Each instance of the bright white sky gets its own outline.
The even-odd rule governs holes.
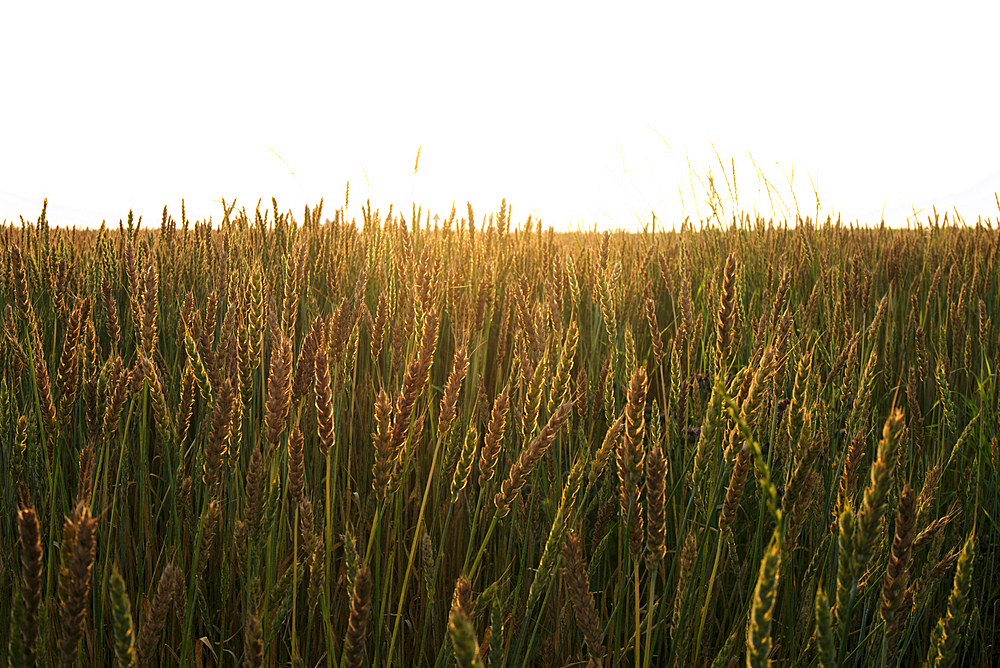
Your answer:
[[[769,215],[795,209],[790,180],[802,215],[816,213],[815,182],[823,215],[840,210],[846,219],[901,224],[912,210],[957,208],[968,221],[998,214],[993,192],[1000,189],[1000,123],[996,116],[1000,58],[996,53],[997,2],[874,3],[859,2],[518,3],[369,3],[265,3],[3,3],[0,25],[0,219],[36,218],[46,196],[52,224],[116,223],[132,208],[155,226],[165,203],[178,220],[183,197],[190,217],[220,217],[222,197],[252,209],[259,197],[297,213],[325,196],[328,213],[343,203],[345,182],[351,181],[350,215],[358,217],[365,198],[384,211],[390,203],[408,213],[412,201],[446,215],[454,200],[463,214],[468,199],[479,213],[497,209],[505,196],[519,221],[531,211],[548,226],[636,227],[638,219],[673,222],[707,215],[706,196],[688,166],[704,179],[711,168],[728,210],[733,207],[715,150],[728,170],[735,159],[739,207]],[[785,202],[769,196],[749,156]],[[413,169],[418,146],[422,146],[418,172]]]

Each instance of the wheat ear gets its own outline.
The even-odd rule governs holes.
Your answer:
[[[364,653],[366,633],[371,601],[372,584],[370,572],[366,564],[358,570],[354,578],[354,584],[344,652],[344,668],[357,668],[361,666]]]
[[[448,623],[448,630],[452,643],[456,664],[461,668],[483,668],[479,645],[468,604],[470,589],[469,581],[462,576],[457,581]]]
[[[114,648],[118,664],[122,668],[131,668],[137,665],[134,649],[134,629],[130,602],[126,592],[124,583],[116,566],[113,566],[110,581],[110,596],[112,605],[114,637],[115,641]]]
[[[772,665],[769,656],[772,647],[771,632],[772,618],[779,578],[782,536],[779,525],[774,532],[762,559],[754,596],[747,635],[747,668],[762,668]]]
[[[41,544],[38,520],[34,508],[24,508],[18,512],[18,527],[21,540],[21,552],[22,574],[21,593],[24,604],[24,620],[19,630],[11,629],[11,633],[20,632],[23,646],[24,665],[30,668],[34,668],[36,659],[34,647],[38,634],[38,611],[41,599],[43,549]]]
[[[965,624],[967,613],[967,606],[973,573],[975,546],[975,533],[972,533],[967,539],[958,557],[958,564],[951,593],[949,597],[946,612],[938,621],[931,635],[931,644],[924,665],[936,668],[949,668],[954,664],[961,635],[961,630]]]

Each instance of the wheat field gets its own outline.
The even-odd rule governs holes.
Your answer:
[[[248,210],[228,205],[215,225],[164,212],[158,228],[129,217],[115,228],[67,231],[39,218],[0,228],[0,471],[0,640],[8,666],[451,666],[468,667],[995,666],[998,654],[1000,463],[996,366],[1000,349],[1000,237],[992,220],[971,225],[935,215],[914,229],[861,228],[832,220],[769,221],[747,215],[664,232],[558,232],[515,216],[506,202],[486,215],[469,206],[433,223],[428,212],[363,209],[362,220],[348,220],[349,192],[342,207],[326,218],[322,202],[297,215],[273,206]]]

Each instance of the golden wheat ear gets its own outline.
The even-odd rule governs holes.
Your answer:
[[[272,446],[272,451],[276,448],[281,434],[284,428],[291,401],[292,348],[290,340],[282,335],[272,351],[270,374],[267,385],[266,415],[265,419],[266,429],[265,436]]]
[[[883,583],[880,613],[886,625],[886,635],[893,635],[895,616],[899,612],[908,579],[907,567],[911,555],[915,534],[916,506],[916,496],[907,481],[900,496],[897,512],[895,533]]]
[[[181,572],[172,564],[167,564],[161,574],[156,592],[138,636],[136,647],[136,654],[139,666],[147,666],[156,654],[155,647],[160,635],[173,599],[182,591]]]
[[[584,637],[590,655],[600,661],[605,655],[602,626],[590,588],[580,537],[577,532],[572,532],[566,539],[562,553],[564,559],[562,573],[574,611],[577,626]]]
[[[362,663],[365,645],[365,639],[371,603],[372,583],[369,568],[365,564],[357,572],[354,578],[354,584],[344,652],[344,667],[349,668],[358,668]]]
[[[500,453],[501,447],[506,429],[507,417],[509,406],[509,382],[503,388],[494,401],[487,433],[480,454],[479,468],[480,472],[479,483],[481,489],[493,478],[497,461]]]
[[[625,415],[625,425],[624,436],[618,448],[617,455],[618,472],[621,484],[620,494],[622,517],[628,520],[630,554],[636,559],[641,555],[644,535],[643,522],[639,504],[645,455],[644,445],[645,427],[645,399],[647,387],[647,376],[644,368],[638,366],[633,373],[629,386]]]
[[[317,422],[320,450],[325,457],[335,444],[334,408],[328,354],[324,345],[317,352],[315,364],[315,385]]]
[[[297,503],[302,500],[305,483],[304,472],[304,436],[298,424],[293,427],[288,443],[288,463],[287,476],[288,492]]]
[[[94,541],[93,530],[98,521],[92,518],[87,504],[80,501],[65,521],[63,533],[63,570],[60,576],[60,593],[62,636],[60,643],[61,658],[65,666],[75,664],[78,655],[79,643],[83,635],[87,612],[86,605],[90,590],[91,569],[94,561]]]
[[[771,665],[769,657],[772,646],[771,630],[773,613],[779,579],[781,548],[782,538],[780,528],[776,528],[770,543],[763,556],[756,586],[747,634],[747,668],[765,668]]]
[[[556,410],[540,433],[535,438],[521,453],[518,460],[512,464],[507,477],[494,497],[494,502],[497,508],[497,517],[502,518],[509,512],[511,505],[516,499],[538,461],[546,452],[558,433],[569,419],[573,406],[573,402],[566,402]]]
[[[451,640],[456,663],[459,668],[484,668],[480,652],[480,648],[471,616],[471,585],[467,579],[461,576],[456,584],[451,610],[448,622],[448,629]]]
[[[456,414],[456,406],[459,394],[469,366],[469,360],[465,346],[460,346],[455,353],[452,368],[442,397],[437,430],[439,438],[444,438],[450,429]]]
[[[22,616],[18,630],[11,629],[12,639],[15,634],[19,633],[22,646],[24,665],[30,668],[34,668],[36,659],[35,646],[38,635],[38,612],[41,601],[43,548],[41,542],[38,520],[34,508],[24,508],[18,512],[18,527],[21,540],[21,558],[22,568],[21,597],[23,601]]]
[[[725,266],[717,325],[717,341],[718,369],[721,374],[728,366],[729,358],[733,348],[737,314],[736,294],[737,260],[735,253],[730,253]]]
[[[666,531],[666,480],[667,464],[660,445],[654,444],[651,448],[646,460],[647,547],[647,560],[651,567],[655,567],[655,563],[662,560],[666,553],[665,539]]]

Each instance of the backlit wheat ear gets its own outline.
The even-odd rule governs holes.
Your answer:
[[[248,528],[250,537],[257,538],[262,528],[263,484],[264,484],[265,468],[264,460],[260,446],[253,448],[246,474],[244,514],[244,521]]]
[[[335,444],[334,411],[328,353],[322,345],[316,354],[315,367],[316,407],[320,452],[325,456]]]
[[[455,590],[448,625],[448,629],[451,640],[456,663],[459,668],[483,668],[483,664],[478,641],[471,617],[471,613],[464,601],[463,590],[468,589],[468,580],[461,576]]]
[[[349,668],[357,668],[361,666],[364,654],[365,640],[371,602],[371,595],[372,583],[369,568],[365,565],[360,568],[355,576],[344,653],[344,667]]]
[[[787,410],[789,417],[786,421],[787,433],[790,440],[795,443],[799,440],[804,412],[809,409],[812,402],[815,385],[813,371],[813,350],[806,350],[800,356],[796,368],[792,392]]]
[[[28,319],[31,312],[31,306],[28,293],[28,286],[20,249],[16,244],[10,247],[10,263],[14,301],[18,311],[18,315],[23,319]]]
[[[717,375],[703,420],[695,451],[693,478],[694,485],[700,491],[705,482],[711,463],[716,454],[715,437],[721,423],[722,403],[722,396],[724,389],[724,383],[721,377]],[[697,498],[701,499],[706,495],[702,491]],[[699,504],[704,504],[703,499]]]
[[[452,604],[452,609],[458,609],[466,613],[471,618],[474,612],[474,604],[472,587],[472,583],[464,576],[459,576],[457,580],[453,591]]]
[[[788,482],[783,500],[783,507],[792,508],[798,502],[800,495],[806,491],[808,480],[813,470],[812,463],[819,457],[826,445],[819,439],[813,440],[811,413],[806,409],[803,418],[803,423],[799,433],[800,438],[796,445],[797,459],[791,477]]]
[[[605,419],[609,425],[614,422],[617,404],[615,394],[615,390],[614,353],[611,353],[605,360],[602,366],[602,372],[601,381],[599,385],[602,396],[601,396]]]
[[[265,421],[266,425],[266,437],[273,447],[277,445],[289,409],[291,398],[291,378],[292,356],[291,342],[286,337],[281,337],[272,351],[270,373],[267,386],[268,392]]]
[[[128,292],[133,330],[139,340],[142,328],[141,315],[141,305],[142,287],[139,282],[139,272],[134,243],[132,239],[128,239],[125,243],[124,251],[125,271],[128,282]]]
[[[479,482],[481,489],[493,478],[496,465],[506,429],[507,417],[509,405],[509,383],[507,383],[495,399],[488,428],[481,451],[479,465],[480,474]]]
[[[953,513],[939,518],[929,523],[915,538],[913,544],[913,551],[918,551],[927,546],[954,518]]]
[[[296,504],[301,501],[304,488],[304,436],[297,423],[293,429],[288,442],[288,462],[287,481],[289,494]]]
[[[384,499],[387,495],[391,473],[395,458],[395,454],[391,449],[392,415],[392,404],[388,395],[384,389],[380,389],[375,402],[374,411],[376,426],[376,432],[374,436],[374,460],[372,482],[373,488],[380,499]]]
[[[323,320],[316,317],[309,332],[303,340],[295,370],[292,386],[292,399],[296,400],[305,395],[315,376],[316,360],[319,348],[324,345],[325,334]]]
[[[592,405],[592,398],[589,393],[587,366],[581,365],[576,377],[575,404],[576,411],[579,419],[582,420],[588,419]]]
[[[206,402],[211,405],[213,402],[214,393],[212,383],[209,376],[208,370],[205,366],[197,343],[193,337],[191,331],[186,331],[184,338],[184,345],[188,360],[188,370],[194,377],[198,386],[200,393]]]
[[[20,629],[11,628],[11,633],[20,633],[23,650],[23,664],[29,668],[35,667],[35,645],[38,635],[38,612],[41,601],[43,548],[41,543],[38,519],[33,508],[24,508],[18,512],[18,528],[21,541],[21,563],[22,567],[21,590],[24,606],[23,624]]]
[[[494,502],[497,508],[497,516],[503,518],[509,511],[511,506],[533,470],[536,463],[545,453],[558,433],[568,420],[573,406],[572,402],[566,402],[556,410],[540,433],[522,452],[518,459],[511,467],[507,477],[501,485],[501,490],[494,496]]]
[[[71,313],[65,337],[57,375],[57,385],[60,395],[59,413],[60,421],[63,425],[68,424],[70,420],[78,388],[80,360],[82,344],[81,337],[81,329],[85,315],[89,310],[89,297],[79,301]]]
[[[87,612],[86,607],[90,589],[91,568],[94,560],[94,543],[93,530],[98,521],[90,516],[89,506],[81,502],[74,509],[65,522],[63,533],[63,573],[60,578],[60,593],[62,636],[60,643],[61,660],[66,667],[75,664],[78,654],[79,642],[82,637]]]
[[[646,460],[646,494],[647,516],[647,559],[652,564],[663,559],[666,553],[665,539],[666,529],[666,508],[665,504],[667,464],[662,452],[661,448],[658,444],[652,446]]]
[[[862,505],[859,510],[855,539],[854,556],[859,568],[866,568],[878,533],[878,525],[884,512],[885,500],[891,484],[891,476],[895,465],[898,440],[904,425],[902,411],[894,411],[884,426],[882,439],[879,444],[877,458],[871,469],[871,481],[865,491]]]
[[[670,635],[677,648],[677,656],[685,656],[688,649],[691,629],[693,622],[692,618],[684,614],[698,550],[698,538],[693,530],[689,530],[685,536],[679,557],[679,569],[673,604]]]
[[[916,505],[916,496],[907,481],[900,496],[897,512],[895,534],[883,583],[880,612],[888,634],[893,625],[894,618],[900,608],[908,577],[907,568],[915,535]]]
[[[772,645],[771,630],[773,613],[778,585],[782,537],[779,529],[776,529],[762,559],[753,601],[747,635],[747,667],[752,668],[763,668],[771,665],[770,654]]]
[[[147,666],[157,654],[155,650],[155,645],[158,641],[173,599],[182,586],[180,571],[172,564],[168,563],[164,568],[159,580],[156,593],[146,614],[146,618],[141,627],[135,648],[139,666]]]
[[[625,413],[625,426],[624,437],[618,448],[617,457],[618,472],[620,480],[620,499],[623,519],[628,522],[630,552],[634,558],[638,558],[642,549],[643,523],[639,505],[640,488],[644,462],[645,400],[647,381],[645,369],[640,367],[634,371],[629,387],[628,398]]]
[[[752,424],[755,415],[762,405],[766,388],[774,372],[775,360],[773,347],[769,346],[762,351],[760,359],[753,372],[744,376],[740,389],[740,395],[741,399],[737,402],[740,406],[740,415],[748,424]],[[738,452],[737,448],[739,444],[739,430],[734,426],[729,431],[724,455],[727,463],[732,463]]]
[[[549,535],[542,553],[536,573],[530,588],[526,610],[531,611],[535,606],[544,591],[563,545],[566,519],[572,514],[584,471],[586,461],[585,456],[581,456],[574,464],[563,488],[559,505],[549,531]]]
[[[448,432],[455,417],[457,400],[468,369],[469,361],[465,346],[460,346],[455,353],[451,372],[448,379],[441,402],[438,424],[438,437],[443,438]]]
[[[79,484],[77,492],[76,500],[90,503],[93,486],[93,478],[95,454],[96,446],[93,440],[88,440],[79,455],[79,471],[78,478]]]
[[[206,445],[203,481],[207,487],[212,488],[218,482],[222,465],[222,459],[226,452],[226,444],[231,432],[235,395],[228,377],[223,383],[213,410],[211,434]]]
[[[599,299],[604,320],[605,327],[608,337],[609,345],[613,347],[617,345],[617,322],[615,311],[614,295],[611,286],[615,283],[617,271],[612,270],[610,278],[607,272],[601,271],[598,276]],[[620,271],[620,266],[616,266],[616,270]]]
[[[571,321],[561,352],[555,375],[552,381],[549,402],[547,408],[550,414],[554,411],[557,406],[566,401],[571,399],[570,382],[570,375],[575,358],[579,337],[579,331],[575,321]]]
[[[404,443],[406,433],[409,429],[414,403],[426,385],[437,344],[440,312],[435,308],[425,314],[421,338],[421,343],[416,357],[407,368],[397,403],[389,447],[390,453],[397,453]]]
[[[158,343],[157,328],[158,307],[157,303],[158,291],[158,276],[154,259],[150,258],[146,267],[143,283],[141,325],[141,337],[143,353],[148,357],[152,357]]]
[[[53,449],[51,443],[54,438],[54,434],[58,429],[57,414],[55,405],[53,400],[52,391],[49,379],[48,368],[37,327],[32,327],[31,331],[32,343],[32,350],[34,357],[35,384],[42,415],[47,427],[54,433],[49,436],[49,450]]]
[[[137,366],[141,365],[144,385],[149,391],[149,402],[152,408],[155,422],[165,439],[172,442],[176,439],[176,427],[173,419],[173,415],[168,408],[163,385],[157,365],[148,357],[140,356]]]
[[[752,462],[753,454],[745,444],[737,455],[729,483],[726,492],[722,510],[719,521],[720,532],[724,533],[730,529],[735,518],[736,512],[743,495],[750,466]]]
[[[647,297],[644,301],[645,313],[650,332],[652,351],[653,358],[658,365],[661,362],[664,354],[662,339],[656,315],[655,302],[651,297]]]
[[[917,499],[917,525],[925,527],[924,532],[928,527],[925,522],[928,512],[930,511],[936,497],[942,470],[940,465],[936,465],[925,474],[923,485]]]
[[[378,364],[383,347],[383,342],[385,338],[385,326],[388,315],[388,303],[387,292],[382,289],[379,293],[375,320],[371,338],[370,350],[373,363]]]
[[[566,539],[563,549],[563,569],[562,573],[574,610],[577,625],[586,640],[589,654],[599,660],[605,656],[602,627],[593,596],[590,592],[590,585],[587,577],[586,564],[583,555],[580,535],[573,531]]]
[[[837,517],[846,503],[853,503],[852,499],[857,477],[857,469],[865,448],[865,440],[863,436],[852,436],[844,461],[844,468],[838,484],[838,496],[832,529],[835,533],[837,529]]]
[[[470,426],[466,434],[459,458],[453,475],[451,487],[451,497],[452,503],[456,502],[460,493],[465,487],[467,483],[475,460],[476,450],[478,446],[479,433],[474,424]]]
[[[719,363],[719,371],[723,374],[728,365],[728,361],[733,347],[737,313],[736,294],[736,283],[737,261],[735,253],[731,253],[727,259],[725,267],[717,326],[717,351]]]
[[[601,445],[595,454],[588,477],[589,484],[593,485],[603,473],[605,467],[612,453],[617,451],[619,438],[620,438],[625,426],[625,415],[623,414],[611,424],[606,433]]]
[[[544,358],[535,365],[534,370],[530,375],[530,379],[524,397],[524,407],[522,421],[522,442],[527,443],[533,436],[537,427],[537,421],[541,404],[543,384],[545,379],[546,363]],[[524,371],[530,371],[527,366],[523,366]]]
[[[300,285],[298,279],[300,274],[299,270],[302,266],[301,254],[293,251],[293,262],[288,265],[284,288],[284,297],[282,307],[282,326],[284,334],[289,337],[294,337],[299,313],[299,289]]]
[[[3,307],[3,337],[9,350],[13,351],[14,368],[16,375],[20,375],[20,371],[27,367],[27,359],[18,342],[19,340],[18,327],[14,319],[12,305],[9,303]]]
[[[105,404],[105,409],[103,421],[103,434],[105,440],[112,441],[117,434],[120,416],[124,405],[128,388],[128,375],[122,364],[121,358],[115,356],[109,367],[108,394]]]

